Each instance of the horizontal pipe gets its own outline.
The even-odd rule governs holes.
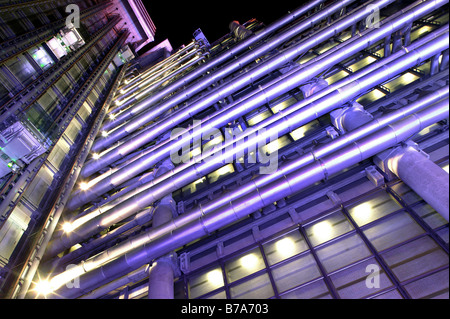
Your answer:
[[[241,151],[244,151],[256,143],[263,141],[274,132],[279,136],[286,134],[294,129],[311,121],[341,106],[355,97],[363,94],[372,87],[383,83],[398,74],[424,61],[437,52],[448,48],[448,33],[433,40],[390,63],[381,66],[378,70],[346,84],[313,102],[308,104],[309,98],[299,102],[289,108],[294,111],[288,114],[279,113],[275,115],[265,134],[261,134],[223,153],[221,157],[216,157],[212,160],[206,161],[194,160],[195,164],[187,171],[183,171],[184,167],[192,164],[192,160],[188,165],[182,165],[150,182],[150,187],[143,192],[118,205],[101,216],[101,220],[114,220],[127,217],[138,207],[144,207],[191,182],[224,165],[223,160]],[[87,236],[94,234],[94,226],[102,223],[102,227],[106,227],[105,223],[95,220],[77,230],[78,234],[83,234]],[[76,243],[75,239],[66,238],[69,243]],[[201,160],[207,159],[204,155]]]
[[[388,126],[339,150],[292,173],[251,193],[250,196],[246,196],[219,208],[207,215],[203,215],[199,218],[150,243],[136,249],[120,257],[105,265],[79,277],[80,289],[69,289],[62,285],[51,297],[58,298],[75,298],[140,267],[149,261],[200,238],[241,219],[247,216],[251,213],[283,198],[298,192],[313,184],[341,171],[346,168],[370,157],[409,138],[423,129],[447,117],[448,113],[448,101],[446,100]],[[50,280],[55,284],[61,284],[65,279],[63,274],[55,276]]]
[[[221,197],[213,201],[201,205],[184,214],[176,219],[168,223],[127,240],[96,255],[82,262],[84,271],[95,269],[111,260],[120,256],[127,252],[151,242],[157,238],[170,233],[176,229],[189,223],[203,215],[208,214],[220,207],[239,198],[244,197],[262,187],[279,179],[336,151],[351,144],[356,141],[377,131],[399,120],[415,113],[447,97],[448,100],[449,87],[445,87],[407,106],[387,114],[366,124],[365,126],[348,133],[327,144],[321,146],[287,164],[283,165],[274,174],[260,175],[258,177]]]
[[[234,107],[229,111],[221,113],[221,116],[212,120],[200,130],[193,130],[194,132],[203,133],[210,127],[220,127],[231,119],[241,116],[257,106],[263,104],[277,96],[277,94],[291,90],[313,76],[330,67],[330,63],[334,64],[337,60],[335,56],[329,55],[327,59],[319,63],[318,65],[310,63],[311,67],[302,69],[288,77],[274,86],[261,91],[259,94],[252,95],[251,98]],[[119,184],[124,180],[144,170],[152,165],[162,158],[167,157],[174,145],[169,146],[166,142],[154,148],[152,152],[127,166],[126,170],[120,171],[101,182],[92,186],[91,193],[85,192],[74,196],[69,204],[69,209],[74,209],[78,206],[89,201],[96,194],[103,193],[113,186]],[[348,57],[351,53],[356,53],[385,36],[386,30],[397,30],[402,28],[406,20],[396,20],[394,25],[388,24],[382,28],[374,31],[375,35],[370,34],[352,43],[350,47],[340,50],[335,51],[339,57]],[[133,148],[132,143],[138,142],[139,138],[137,137],[129,143],[122,146],[112,154],[108,154],[98,160],[102,161],[111,159],[110,155],[114,158],[125,155],[128,150]],[[425,3],[419,7],[422,12],[424,7],[431,12],[435,7]],[[416,19],[416,10],[408,15],[408,22]],[[183,140],[178,143],[185,143],[186,139]],[[85,168],[89,170],[89,162]],[[199,136],[191,136],[194,138],[199,138]]]
[[[174,127],[176,125],[192,117],[195,113],[205,109],[214,103],[235,91],[251,83],[254,79],[278,68],[297,55],[305,52],[311,48],[319,44],[321,40],[324,41],[335,35],[338,32],[343,30],[353,23],[358,19],[367,14],[366,10],[362,9],[356,14],[349,14],[348,18],[338,23],[338,25],[329,27],[315,35],[311,36],[285,52],[278,55],[260,66],[236,79],[232,82],[212,92],[197,102],[178,111],[167,120],[153,124],[151,130],[146,130],[140,134],[118,149],[114,149],[109,152],[103,153],[101,158],[95,161],[91,161],[84,166],[82,173],[82,177],[88,177],[100,169],[132,151],[132,150],[144,145],[158,136]],[[380,2],[379,6],[388,5],[384,2]],[[289,89],[284,86],[284,92]],[[278,86],[278,88],[283,88],[283,86]]]
[[[171,94],[177,89],[185,86],[191,81],[205,74],[213,67],[218,65],[217,61],[224,62],[229,59],[234,57],[236,51],[241,51],[247,48],[248,43],[243,47],[239,45],[227,51],[218,57],[203,66],[198,68],[181,79],[173,83],[168,87],[136,104],[125,113],[123,113],[121,119],[126,120],[130,119],[140,112],[139,117],[121,126],[112,132],[106,137],[99,139],[94,145],[93,150],[97,152],[104,149],[109,145],[136,130],[144,124],[154,119],[159,115],[198,93],[218,81],[224,78],[228,75],[240,69],[245,65],[256,60],[268,52],[299,33],[311,27],[316,23],[326,18],[354,1],[355,0],[342,0],[317,13],[310,18],[281,33],[269,41],[243,55],[231,63],[209,75],[202,78],[202,80],[176,94],[166,101],[148,110],[150,106]],[[259,38],[260,34],[249,37],[248,40]],[[118,120],[115,120],[116,125],[121,124]],[[144,109],[149,111],[142,112]],[[130,114],[126,117],[125,118],[125,114]]]
[[[123,103],[128,100],[130,95],[137,92],[140,94],[148,94],[152,91],[147,89],[152,83],[164,81],[164,79],[168,77],[167,73],[170,71],[174,72],[173,68],[181,67],[185,62],[191,60],[195,58],[195,56],[200,56],[203,49],[203,47],[199,47],[201,48],[194,49],[180,59],[168,64],[163,68],[159,70],[154,72],[148,77],[140,78],[142,79],[129,87],[120,89],[120,95],[115,98],[115,104],[119,105]],[[108,130],[111,128],[107,125],[101,129]],[[109,123],[114,123],[112,122],[106,122]]]

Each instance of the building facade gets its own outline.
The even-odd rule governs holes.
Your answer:
[[[244,23],[231,21],[228,33],[219,39],[206,39],[201,29],[194,30],[192,42],[174,49],[168,39],[147,52],[138,51],[154,39],[155,28],[141,1],[28,1],[0,6],[2,38],[0,73],[1,124],[0,285],[2,298],[196,299],[200,298],[241,299],[376,298],[389,299],[448,298],[448,153],[448,1],[307,1],[269,25],[254,18]],[[79,22],[67,19],[73,5],[79,8]]]

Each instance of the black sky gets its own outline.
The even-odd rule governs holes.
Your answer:
[[[210,43],[211,43],[229,32],[228,26],[231,21],[236,20],[243,23],[253,18],[263,22],[267,25],[283,16],[288,12],[300,6],[305,1],[299,0],[277,0],[257,2],[258,1],[225,1],[185,0],[181,1],[177,0],[160,0],[156,1],[146,0],[142,0],[157,29],[154,43],[147,47],[150,47],[168,38],[175,50],[180,46],[191,42],[195,30],[201,28]]]

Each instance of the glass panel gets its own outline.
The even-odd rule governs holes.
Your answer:
[[[263,245],[265,254],[269,265],[272,265],[297,254],[308,249],[306,242],[303,237],[298,230],[296,230]]]
[[[402,208],[388,193],[383,191],[372,195],[365,200],[365,201],[349,207],[348,210],[350,214],[356,223],[360,226],[362,226]]]
[[[314,131],[320,127],[320,124],[318,120],[314,120],[309,123],[296,129],[290,133],[291,136],[295,141],[301,138]]]
[[[368,65],[376,61],[377,61],[377,59],[371,56],[368,56],[351,65],[348,67],[354,72],[355,72]]]
[[[277,113],[278,111],[283,110],[288,107],[294,104],[297,100],[293,97],[290,98],[272,107],[272,111],[273,113]]]
[[[34,47],[28,51],[37,64],[44,70],[46,70],[52,66],[55,61],[51,58],[51,56],[47,53],[43,47],[39,46],[35,47]]]
[[[230,287],[230,292],[231,298],[236,299],[266,299],[272,297],[274,294],[272,286],[270,282],[269,277],[267,273],[264,274],[257,277],[247,281],[234,287]]]
[[[370,259],[334,274],[330,276],[331,279],[338,292],[339,296],[343,299],[357,299],[366,297],[391,286],[392,284],[375,259]]]
[[[224,291],[220,291],[222,292],[217,293],[206,298],[207,299],[227,299],[226,294],[226,292]]]
[[[324,281],[320,280],[307,285],[295,290],[281,296],[282,299],[333,299]]]
[[[401,212],[384,220],[364,231],[364,233],[378,251],[380,251],[412,238],[424,232],[424,231],[406,212]]]
[[[411,204],[421,200],[422,198],[418,195],[410,188],[409,188],[405,183],[401,182],[397,184],[392,186],[391,188],[403,199],[406,204]]]
[[[317,250],[317,255],[320,260],[327,271],[327,272],[331,272],[357,261],[369,256],[371,254],[369,250],[365,244],[362,240],[359,235],[354,234]]]
[[[450,270],[446,269],[426,277],[413,282],[409,284],[405,285],[405,288],[412,298],[417,299],[421,298],[424,299],[449,299],[449,271]]]
[[[364,106],[365,106],[385,96],[385,94],[381,91],[379,89],[375,89],[363,95],[355,101],[357,102]]]
[[[330,85],[334,83],[347,76],[348,74],[348,72],[344,70],[342,70],[325,79],[328,83]]]
[[[312,280],[320,276],[321,275],[318,267],[312,255],[309,253],[306,255],[298,258],[293,261],[273,269],[272,272],[278,291],[282,292]]]
[[[400,282],[402,282],[415,277],[444,265],[448,265],[448,256],[430,237],[423,237],[401,246],[381,255],[394,273]]]
[[[10,59],[5,62],[5,64],[12,73],[25,85],[27,85],[33,81],[33,75],[34,77],[37,73],[36,71],[26,59],[24,56],[20,55],[20,56]]]
[[[383,85],[389,89],[391,93],[401,88],[402,87],[407,85],[413,82],[418,79],[420,78],[416,75],[408,72],[397,78]]]
[[[371,299],[403,299],[402,295],[395,289],[380,295],[373,298]]]
[[[426,203],[422,203],[418,205],[413,207],[413,210],[433,229],[446,224],[449,223],[438,213],[429,205]]]
[[[231,164],[227,164],[219,169],[207,175],[208,179],[209,179],[209,183],[211,183],[215,182],[221,178],[226,176],[234,172],[234,166]]]
[[[247,120],[248,125],[251,126],[252,126],[264,120],[272,115],[272,113],[268,110],[254,116]]]
[[[265,153],[271,154],[278,151],[278,150],[291,143],[291,141],[287,135],[285,135],[271,142],[266,145],[262,146],[261,150]]]
[[[449,242],[449,230],[448,225],[447,227],[440,230],[436,232],[439,236],[440,238],[441,236],[442,240],[448,244]]]
[[[339,211],[309,226],[305,227],[306,232],[310,241],[313,246],[316,246],[343,234],[353,229],[352,225],[349,222],[342,212]]]
[[[196,276],[189,279],[189,294],[190,298],[196,298],[218,288],[223,286],[224,284],[223,276],[222,271],[220,267],[213,268],[215,269],[210,269],[206,272],[202,274]]]
[[[225,268],[228,281],[231,282],[235,281],[253,273],[262,269],[265,268],[264,260],[263,259],[261,253],[257,247],[251,251],[244,254],[230,261],[225,264]]]

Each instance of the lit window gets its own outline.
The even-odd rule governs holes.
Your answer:
[[[259,249],[255,249],[242,256],[237,257],[233,259],[225,264],[225,268],[228,280],[231,282],[235,281],[253,273],[262,269],[265,268],[265,265],[261,254]]]
[[[264,244],[263,246],[268,263],[271,265],[275,264],[287,258],[291,257],[304,251],[308,249],[306,242],[303,237],[297,229],[281,237]]]
[[[224,285],[223,276],[222,272],[220,268],[215,268],[199,275],[191,277],[189,280],[189,298],[196,298],[200,296],[210,292],[223,286]]]
[[[352,225],[342,213],[339,211],[332,214],[325,219],[319,221],[305,227],[308,237],[312,245],[316,246],[337,237],[346,233],[353,229]]]

